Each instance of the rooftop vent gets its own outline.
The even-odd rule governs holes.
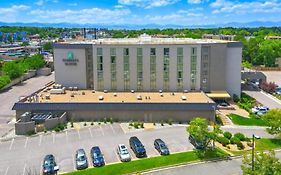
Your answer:
[[[188,93],[188,90],[184,90],[184,93]]]
[[[182,96],[181,99],[185,101],[186,99],[187,101],[187,97],[186,96]]]
[[[163,97],[163,93],[160,93],[160,96]]]
[[[117,95],[117,93],[112,94],[114,95],[115,98]]]
[[[73,91],[73,87],[69,87],[69,90],[72,91]]]
[[[132,90],[131,89],[131,93],[134,93],[136,91]]]
[[[92,90],[92,93],[95,93],[95,90]]]
[[[176,94],[173,92],[170,94],[173,96]]]
[[[105,98],[103,96],[99,96],[99,100],[103,100]]]
[[[109,91],[105,90],[104,89],[104,93],[107,93]]]
[[[78,91],[78,87],[73,87],[74,92],[75,91]]]
[[[137,100],[142,100],[142,96],[140,95],[138,95],[137,98]]]
[[[160,90],[159,89],[159,93],[162,93],[164,91]]]

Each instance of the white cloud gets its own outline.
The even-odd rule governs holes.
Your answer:
[[[202,2],[202,0],[188,0],[188,3],[193,4],[198,4]]]
[[[91,9],[71,10],[68,9],[64,10],[44,10],[36,9],[38,10],[33,10],[28,14],[33,15],[34,15],[35,21],[40,21],[56,23],[64,22],[75,23],[85,24],[86,23],[121,23],[125,22],[124,17],[132,13],[131,12],[131,11],[127,9],[112,9],[114,10],[109,9],[93,8],[89,8]]]
[[[210,6],[215,9],[211,12],[215,14],[220,13],[234,13],[238,14],[253,13],[268,13],[281,12],[281,2],[276,0],[268,1],[270,0],[264,1],[242,2],[236,2],[225,0],[216,0],[215,2],[211,3],[211,5]]]
[[[18,14],[23,11],[25,11],[29,9],[31,7],[24,5],[12,5],[14,6],[3,8],[5,7],[0,8],[0,21],[11,22],[16,22]]]
[[[45,4],[43,3],[50,2],[57,3],[60,1],[56,0],[38,0],[38,1],[34,3],[39,6],[41,6]]]
[[[118,0],[118,3],[122,5],[133,5],[138,7],[142,7],[147,9],[157,7],[161,7],[177,3],[180,0]]]

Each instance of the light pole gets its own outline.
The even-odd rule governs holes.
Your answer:
[[[254,153],[255,143],[255,139],[260,139],[260,137],[254,134],[252,136],[252,172],[254,172]]]

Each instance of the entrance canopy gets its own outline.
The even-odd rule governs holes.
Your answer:
[[[217,99],[221,99],[224,98],[222,99],[231,98],[231,96],[227,93],[229,92],[223,91],[211,91],[210,93],[206,93],[206,95],[210,98]]]

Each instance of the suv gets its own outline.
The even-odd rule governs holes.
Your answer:
[[[154,142],[154,146],[157,151],[162,155],[169,155],[169,150],[165,143],[160,139],[156,139]]]
[[[203,149],[204,147],[203,142],[197,140],[191,135],[189,135],[189,140],[192,145],[197,149]]]
[[[91,154],[93,166],[97,166],[99,167],[105,165],[105,163],[104,158],[100,149],[98,146],[94,146],[96,147],[92,147],[91,150]]]
[[[56,163],[55,160],[54,156],[50,154],[48,156],[47,154],[44,158],[43,163],[43,175],[53,175],[58,173],[56,172],[60,169],[59,168]]]
[[[75,160],[76,164],[76,168],[79,170],[88,168],[88,163],[85,151],[83,150],[85,149],[79,149],[76,151]]]
[[[131,148],[134,152],[136,156],[136,157],[140,158],[142,157],[146,157],[146,151],[143,145],[139,139],[136,137],[134,136],[129,139],[129,143]]]
[[[131,159],[131,157],[126,146],[123,144],[119,144],[117,148],[117,154],[118,154],[121,161],[124,162],[129,162]]]

